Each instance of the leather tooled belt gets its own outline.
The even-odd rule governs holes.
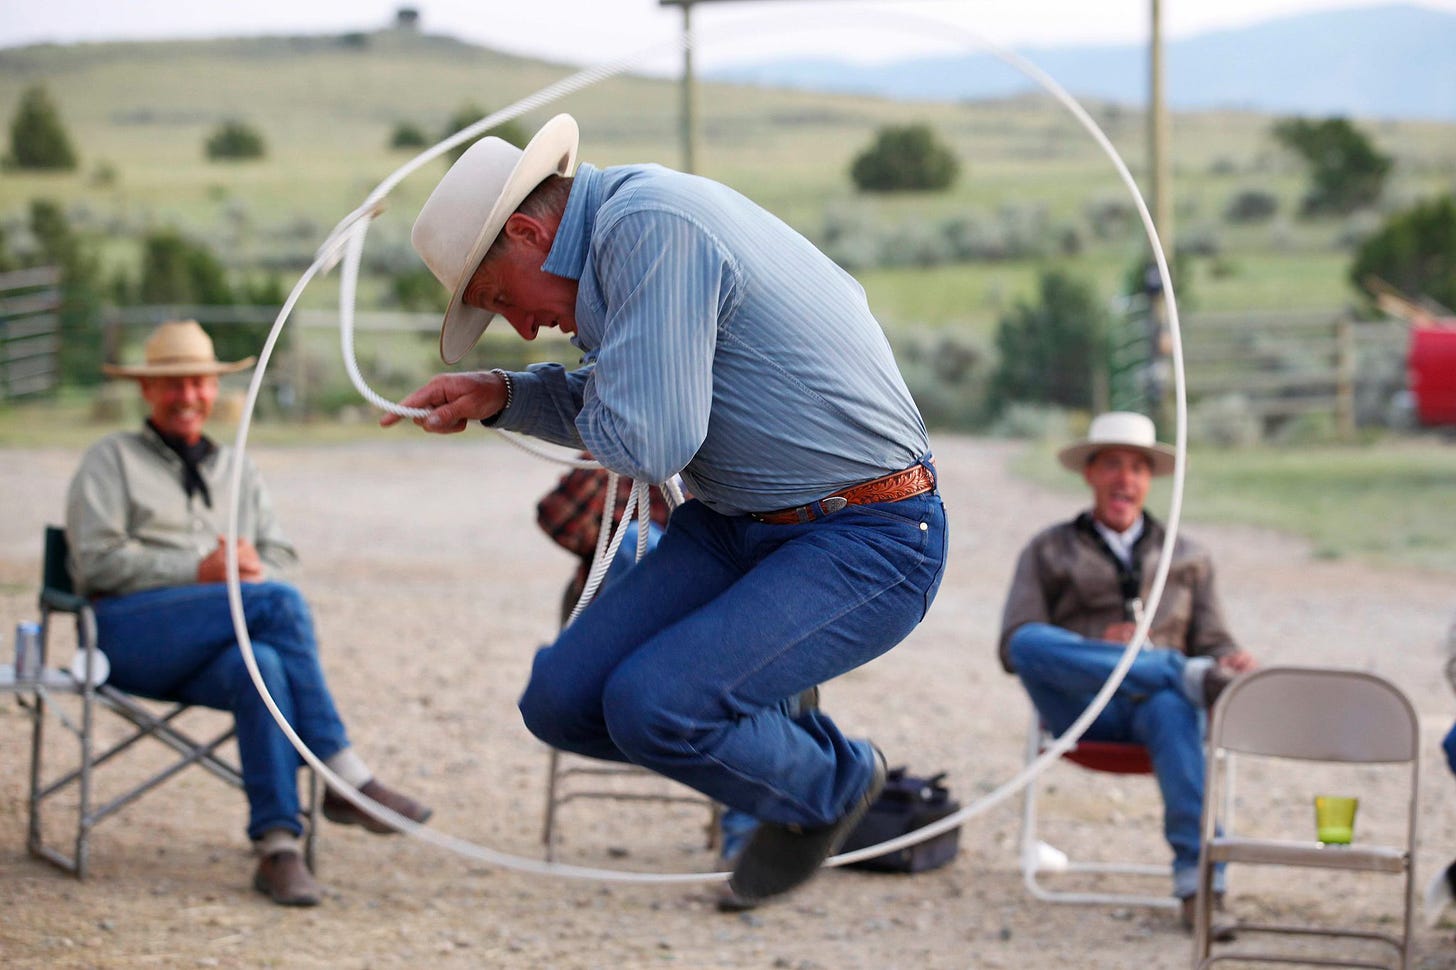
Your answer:
[[[831,514],[851,505],[896,502],[931,491],[935,486],[934,476],[923,464],[916,464],[910,468],[852,486],[836,494],[802,506],[763,513],[749,513],[753,519],[766,524],[796,524],[808,522]]]

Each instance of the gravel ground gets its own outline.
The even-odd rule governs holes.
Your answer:
[[[77,882],[25,853],[27,721],[8,698],[0,708],[0,960],[8,967],[247,967],[794,968],[1187,967],[1192,947],[1167,910],[1038,903],[1023,890],[1016,864],[1020,798],[1001,800],[966,822],[954,865],[911,877],[833,870],[779,904],[731,917],[713,911],[708,883],[641,884],[541,876],[412,840],[326,826],[319,840],[323,906],[285,911],[251,891],[243,799],[202,772],[187,772],[95,830],[90,878]],[[513,705],[535,647],[551,635],[571,559],[534,528],[534,503],[559,470],[486,434],[427,441],[399,428],[359,444],[254,450],[305,565],[298,582],[314,606],[331,684],[358,749],[382,776],[434,805],[432,829],[535,863],[539,860],[547,753],[523,729]],[[897,650],[825,687],[825,706],[852,732],[872,735],[892,760],[924,773],[945,770],[955,794],[968,804],[1006,781],[1019,765],[1028,710],[1021,689],[994,661],[999,609],[1017,548],[1040,526],[1074,511],[1075,500],[1010,479],[1004,468],[1016,445],[941,436],[936,454],[953,526],[951,566],[928,620]],[[1451,576],[1313,558],[1305,543],[1257,529],[1201,526],[1192,508],[1189,530],[1213,548],[1232,628],[1263,662],[1330,665],[1376,671],[1405,689],[1422,716],[1424,755],[1419,883],[1456,852],[1456,826],[1446,806],[1453,787],[1438,746],[1456,707],[1441,670],[1445,631],[1456,603]],[[575,801],[561,811],[560,861],[644,872],[711,872],[702,807]],[[1146,778],[1111,779],[1060,766],[1048,778],[1046,838],[1069,851],[1166,861],[1156,789]],[[33,617],[41,525],[58,520],[77,450],[0,450],[0,619],[7,656],[15,621]],[[1391,925],[1399,896],[1395,879],[1292,876],[1272,870],[1236,872],[1229,903],[1235,914]],[[1300,766],[1240,774],[1239,817],[1307,833],[1310,795],[1334,784],[1363,798],[1357,836],[1379,837],[1398,814],[1378,768],[1330,780]],[[1456,967],[1451,925],[1418,931],[1416,967]],[[101,791],[121,785],[151,753],[102,770]],[[52,728],[48,750],[58,764],[64,739]],[[222,716],[192,711],[204,728]]]

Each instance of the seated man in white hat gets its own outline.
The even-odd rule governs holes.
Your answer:
[[[1173,471],[1174,452],[1156,441],[1153,423],[1144,415],[1113,411],[1094,418],[1086,438],[1060,451],[1061,465],[1082,475],[1091,491],[1092,509],[1038,532],[1021,552],[1004,608],[999,645],[1002,666],[1019,676],[1047,728],[1059,736],[1079,717],[1108,678],[1132,635],[1160,561],[1165,528],[1143,509],[1152,477]],[[1183,900],[1183,925],[1191,929],[1204,783],[1204,713],[1232,677],[1255,666],[1252,656],[1237,645],[1226,627],[1214,582],[1213,562],[1205,549],[1180,534],[1173,549],[1174,560],[1145,645],[1106,708],[1084,734],[1090,740],[1135,742],[1148,748],[1165,808],[1164,833],[1173,850],[1173,894]]]
[[[162,323],[147,339],[143,366],[103,366],[107,374],[136,379],[151,412],[142,429],[111,434],[88,449],[70,486],[65,513],[71,572],[78,591],[93,600],[99,646],[110,664],[109,683],[130,693],[232,711],[250,815],[247,830],[259,858],[253,886],[279,904],[305,906],[319,902],[319,889],[300,854],[299,758],[253,684],[235,637],[227,596],[224,547],[234,452],[202,434],[218,393],[218,375],[246,369],[254,361],[218,362],[211,339],[194,320]],[[431,810],[381,784],[351,747],[323,676],[309,607],[295,588],[280,579],[298,560],[275,519],[269,496],[255,467],[248,461],[241,473],[237,557],[249,637],[268,691],[306,745],[347,783],[408,819],[424,823]],[[395,830],[330,790],[322,807],[328,819],[384,835]]]

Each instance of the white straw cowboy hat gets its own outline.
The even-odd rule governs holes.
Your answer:
[[[1170,474],[1175,466],[1175,452],[1167,446],[1157,442],[1154,424],[1147,416],[1131,412],[1109,412],[1097,416],[1091,423],[1086,438],[1064,448],[1057,455],[1064,468],[1080,473],[1098,451],[1111,447],[1125,448],[1140,453],[1148,459],[1154,476]]]
[[[450,168],[424,204],[412,230],[411,242],[435,277],[453,293],[440,332],[440,354],[445,363],[456,363],[476,344],[495,314],[463,304],[463,290],[509,217],[534,188],[552,174],[569,175],[575,166],[579,140],[578,124],[569,114],[559,114],[548,121],[522,150],[496,137],[485,137],[471,146]]]
[[[236,362],[221,362],[216,359],[213,341],[195,320],[166,321],[154,329],[144,344],[145,363],[141,365],[102,365],[103,372],[111,376],[135,378],[211,375],[231,373],[249,368],[257,360],[253,355]]]

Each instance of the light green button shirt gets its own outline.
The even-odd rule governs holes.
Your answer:
[[[108,436],[88,449],[69,487],[65,526],[70,550],[70,570],[78,592],[90,596],[111,596],[195,583],[198,563],[214,551],[226,530],[234,455],[232,448],[221,445],[199,470],[211,493],[212,507],[204,503],[200,494],[188,498],[182,483],[183,463],[149,426],[138,432],[119,432]],[[297,555],[277,524],[263,481],[251,461],[246,461],[242,472],[238,535],[255,545],[269,579],[280,579],[297,564]]]

